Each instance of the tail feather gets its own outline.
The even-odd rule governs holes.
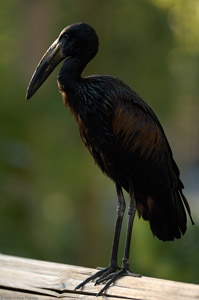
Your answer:
[[[185,234],[187,227],[187,219],[185,209],[186,208],[191,220],[192,224],[194,224],[193,220],[191,216],[191,212],[187,200],[180,189],[175,191],[164,191],[161,196],[146,196],[138,197],[137,208],[139,216],[142,216],[144,219],[149,221],[152,232],[156,236],[161,240],[166,241],[171,241],[175,238],[179,239],[183,235]]]
[[[149,219],[151,229],[154,235],[158,237],[160,240],[167,241],[171,241],[175,238],[179,239],[186,231],[186,216],[183,205],[182,207],[178,207],[178,204],[172,209],[162,204],[163,201],[159,201],[154,205],[156,205],[156,209],[154,206],[154,209]]]
[[[192,223],[193,226],[194,224],[194,222],[192,218],[191,213],[190,207],[186,198],[182,192],[182,190],[179,191],[179,192],[183,201],[184,204],[186,208],[189,215],[190,219]]]

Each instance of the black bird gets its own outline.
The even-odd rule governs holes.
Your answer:
[[[98,295],[103,293],[108,286],[121,276],[129,274],[134,275],[129,268],[129,254],[132,229],[135,213],[149,222],[153,234],[163,241],[171,241],[182,236],[186,231],[187,220],[185,211],[185,207],[193,225],[189,204],[182,192],[183,184],[179,177],[179,170],[173,158],[172,152],[162,127],[155,114],[137,93],[119,79],[109,76],[95,75],[82,78],[81,74],[88,62],[98,53],[98,37],[94,29],[86,23],[76,23],[65,28],[43,56],[33,75],[27,91],[27,99],[33,96],[61,60],[66,59],[58,76],[58,86],[62,96],[64,104],[69,108],[78,123],[81,137],[86,146],[103,173],[112,179],[116,186],[118,199],[117,216],[112,251],[109,267],[101,270],[81,283],[76,289],[81,287],[91,280],[96,279],[96,284],[107,282]],[[125,202],[122,189],[126,190],[130,196],[128,212],[129,217],[124,254],[121,268],[118,267],[117,259],[119,240],[123,217],[125,210]]]

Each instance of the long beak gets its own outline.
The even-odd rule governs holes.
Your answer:
[[[65,58],[62,52],[61,43],[58,38],[49,48],[44,55],[38,65],[32,77],[27,90],[26,98],[27,100],[31,98],[39,88],[42,84],[48,77],[59,63]]]

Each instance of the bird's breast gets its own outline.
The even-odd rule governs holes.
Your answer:
[[[62,85],[59,81],[58,79],[57,83],[58,85],[58,89],[62,97],[62,99],[64,106],[66,106],[70,111],[74,116],[76,114],[72,106],[69,101],[69,98],[66,91],[64,87],[64,85]]]
[[[64,87],[59,81],[58,79],[57,81],[58,89],[61,95],[62,95],[63,103],[64,105],[68,107],[69,106],[68,99],[66,92],[64,91]]]

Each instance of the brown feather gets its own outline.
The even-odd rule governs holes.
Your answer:
[[[160,129],[155,122],[153,122],[152,118],[148,115],[140,108],[135,105],[129,110],[125,108],[119,106],[116,108],[114,117],[113,122],[113,129],[114,133],[120,140],[122,147],[132,153],[138,150],[142,158],[147,159],[151,156],[155,156],[158,151],[162,148],[163,143],[161,130]]]

